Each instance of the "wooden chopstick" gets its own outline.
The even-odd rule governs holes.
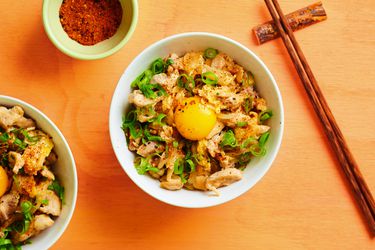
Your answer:
[[[375,234],[375,203],[370,191],[353,157],[330,109],[324,97],[308,63],[280,7],[277,0],[273,0],[274,7],[270,0],[265,0],[268,9],[279,31],[281,37],[284,43],[303,84],[316,113],[320,119],[329,142],[338,159],[339,163],[347,178],[356,200],[365,218],[373,237]]]

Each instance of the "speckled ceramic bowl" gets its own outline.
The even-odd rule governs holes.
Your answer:
[[[250,50],[236,41],[220,35],[210,33],[196,32],[179,34],[168,37],[153,44],[140,53],[129,65],[119,81],[114,93],[110,109],[109,123],[109,127],[112,145],[116,155],[123,169],[136,184],[147,193],[159,200],[177,206],[192,208],[207,207],[224,203],[233,199],[244,193],[254,186],[266,173],[270,168],[279,150],[282,138],[284,125],[284,114],[281,96],[277,85],[272,75],[264,63]],[[124,133],[121,128],[122,118],[125,111],[129,107],[128,98],[131,91],[130,85],[133,80],[150,65],[152,61],[159,57],[165,58],[169,53],[176,53],[182,55],[191,51],[202,51],[210,47],[215,48],[233,57],[235,61],[253,73],[256,81],[256,87],[261,96],[265,98],[269,107],[273,110],[273,116],[268,123],[271,127],[271,133],[268,141],[266,145],[267,153],[264,157],[258,157],[253,159],[244,171],[242,180],[225,187],[219,189],[221,195],[216,197],[210,196],[209,192],[191,191],[183,189],[176,191],[171,191],[160,188],[160,182],[146,175],[139,175],[136,170],[133,163],[134,158],[134,154],[128,150],[126,139]]]
[[[74,58],[85,60],[89,60],[100,59],[111,55],[120,50],[130,39],[135,29],[138,18],[138,4],[137,0],[120,0],[123,10],[123,14],[122,21],[115,35],[108,39],[91,46],[84,46],[73,40],[64,31],[59,18],[59,10],[63,0],[43,0],[43,22],[45,30],[49,38],[58,49],[64,53]]]

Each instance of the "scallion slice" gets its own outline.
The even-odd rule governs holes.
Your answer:
[[[181,74],[177,79],[177,84],[180,88],[184,88],[188,90],[188,91],[192,91],[195,86],[195,82],[193,78],[192,77],[187,75],[188,74]]]
[[[273,116],[272,110],[267,110],[262,112],[261,112],[259,116],[259,118],[261,122],[265,121],[269,119]]]
[[[210,85],[216,85],[218,81],[218,77],[212,72],[206,72],[202,74],[202,80],[205,84]]]
[[[213,48],[207,48],[204,52],[204,57],[207,59],[211,59],[215,58],[218,53],[218,50]]]
[[[152,62],[151,69],[154,75],[156,74],[163,73],[165,69],[165,65],[163,59],[161,58],[156,59],[153,63]]]
[[[259,139],[259,145],[260,147],[264,147],[264,146],[268,139],[270,135],[270,132],[265,132],[267,133],[262,134],[260,138]]]

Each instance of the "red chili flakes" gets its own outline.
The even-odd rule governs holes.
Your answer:
[[[121,5],[118,0],[64,0],[60,8],[59,17],[63,28],[70,38],[83,45],[94,45],[113,36],[116,32],[121,22],[123,13]]]

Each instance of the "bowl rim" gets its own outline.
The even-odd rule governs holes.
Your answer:
[[[4,105],[1,100],[5,100],[14,103],[14,105],[19,105],[22,107],[26,107],[34,111],[40,115],[42,120],[43,118],[53,130],[55,130],[62,141],[67,150],[70,161],[72,166],[73,172],[73,184],[74,182],[73,191],[73,197],[72,202],[66,218],[63,222],[62,227],[57,228],[58,232],[54,234],[53,238],[50,238],[46,244],[46,249],[47,249],[54,245],[60,238],[67,228],[72,218],[73,214],[75,210],[78,192],[78,177],[74,157],[67,141],[62,133],[52,120],[51,120],[41,111],[37,108],[30,104],[17,98],[9,96],[4,95],[0,95],[0,99],[0,105]],[[30,114],[25,112],[27,116]],[[30,247],[34,246],[31,243]],[[25,249],[29,249],[26,246]],[[38,120],[35,121],[38,123]],[[31,118],[35,119],[34,117]]]
[[[73,58],[83,60],[92,60],[101,59],[109,56],[117,52],[129,41],[135,30],[136,26],[138,22],[138,0],[130,0],[133,6],[133,10],[132,14],[133,14],[130,26],[128,31],[125,36],[117,45],[110,49],[102,53],[91,55],[89,55],[73,51],[68,49],[61,43],[56,39],[52,32],[48,17],[47,18],[48,12],[48,5],[51,0],[43,0],[42,11],[43,26],[47,35],[50,40],[60,51]]]
[[[184,33],[179,33],[164,38],[153,43],[147,47],[130,62],[124,71],[117,84],[113,94],[110,106],[109,119],[109,130],[112,147],[115,153],[115,155],[120,165],[129,178],[142,190],[147,194],[160,201],[174,206],[186,208],[203,208],[215,206],[225,203],[239,197],[256,185],[270,169],[280,149],[284,131],[284,110],[282,98],[280,91],[275,79],[270,71],[263,61],[252,51],[248,48],[240,43],[232,39],[222,35],[208,32],[188,32]],[[267,154],[269,158],[269,162],[264,171],[259,177],[254,184],[246,187],[235,195],[219,201],[201,205],[189,205],[171,201],[148,192],[144,186],[138,184],[137,178],[128,173],[126,165],[120,161],[119,154],[121,149],[117,148],[116,139],[115,141],[116,135],[113,129],[112,118],[116,115],[112,107],[115,105],[116,97],[121,90],[120,85],[128,71],[135,62],[145,54],[162,44],[167,43],[172,40],[189,37],[193,37],[196,36],[208,36],[216,39],[220,39],[233,44],[246,52],[255,59],[264,70],[270,79],[275,90],[280,108],[280,126],[278,135],[275,139],[275,149]]]

